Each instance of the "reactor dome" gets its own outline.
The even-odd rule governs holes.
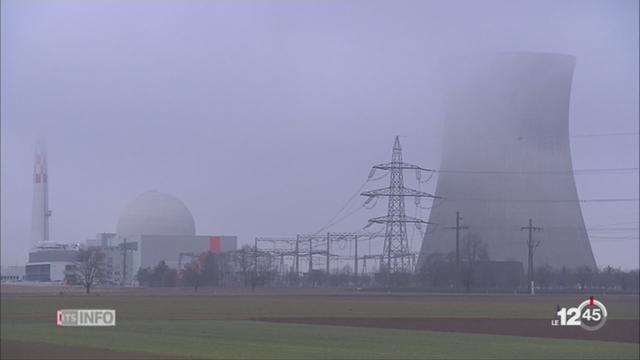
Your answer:
[[[122,213],[118,221],[117,228],[117,234],[121,236],[144,235],[172,235],[195,236],[195,222],[191,213],[182,201],[170,195],[153,190],[143,193],[128,204]]]

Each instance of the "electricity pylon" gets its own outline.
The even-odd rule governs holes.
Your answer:
[[[411,256],[408,241],[406,227],[407,223],[424,224],[428,223],[418,218],[405,215],[405,197],[419,198],[424,197],[437,198],[428,193],[404,187],[403,170],[434,171],[411,164],[402,161],[402,151],[398,136],[396,136],[393,148],[392,162],[375,165],[373,169],[385,170],[389,171],[390,177],[389,187],[369,191],[361,193],[362,196],[373,197],[388,197],[388,215],[369,219],[370,223],[385,224],[385,231],[384,250],[381,262],[381,271],[392,272],[409,272],[409,260]]]

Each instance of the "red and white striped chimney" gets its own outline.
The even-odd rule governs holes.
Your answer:
[[[39,139],[36,144],[34,165],[33,178],[33,197],[32,220],[32,248],[40,243],[49,241],[49,218],[51,215],[48,202],[48,180],[47,157],[46,145],[43,139]]]

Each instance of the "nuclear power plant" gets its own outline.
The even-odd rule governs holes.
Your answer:
[[[322,257],[324,271],[328,274],[336,267],[344,269],[344,260],[355,274],[367,272],[367,261],[379,261],[376,272],[411,272],[434,255],[455,255],[459,267],[462,246],[471,239],[484,245],[491,266],[508,266],[518,272],[528,265],[528,273],[533,274],[532,266],[575,269],[581,267],[597,268],[584,223],[574,179],[569,138],[569,105],[575,60],[572,56],[546,53],[504,53],[495,55],[476,55],[448,61],[442,77],[441,88],[445,99],[444,144],[442,161],[437,171],[404,162],[399,137],[395,138],[391,162],[375,165],[367,181],[371,181],[376,169],[389,175],[389,187],[360,192],[368,200],[361,206],[372,209],[378,197],[388,199],[387,214],[370,219],[364,231],[299,234],[295,237],[256,237],[252,251],[256,268],[259,256],[280,258],[279,272],[301,275],[300,262],[306,262],[308,277],[319,271],[314,263]],[[104,232],[82,244],[63,244],[50,241],[47,154],[43,141],[36,146],[33,183],[33,224],[29,262],[26,266],[26,280],[45,281],[62,281],[72,272],[74,260],[80,248],[100,248],[106,254],[107,282],[115,284],[134,284],[138,269],[152,267],[163,261],[170,267],[180,269],[184,258],[191,259],[204,252],[220,253],[237,250],[237,236],[197,235],[195,220],[187,206],[178,198],[155,190],[144,192],[129,203],[121,213],[114,232]],[[405,187],[403,170],[415,171],[419,184],[422,174],[439,173],[435,195]],[[433,201],[428,222],[405,214],[405,197],[420,207],[420,199]],[[422,231],[426,224],[419,253],[409,247],[407,223]],[[384,225],[384,232],[366,232],[368,226]],[[384,239],[380,250],[372,250],[371,242]],[[368,253],[358,248],[358,241],[368,243]]]
[[[194,218],[187,206],[180,200],[168,194],[154,190],[143,193],[131,201],[125,208],[119,218],[116,233],[99,233],[95,239],[87,240],[87,247],[99,247],[106,253],[107,273],[110,282],[117,284],[130,284],[135,282],[135,276],[140,268],[154,267],[162,260],[171,268],[179,269],[181,260],[185,256],[185,262],[202,253],[209,251],[215,254],[236,250],[237,246],[237,237],[221,235],[196,235],[196,227]]]
[[[24,268],[24,281],[64,282],[73,277],[74,267],[78,252],[82,248],[100,248],[105,254],[106,272],[104,282],[114,284],[134,284],[139,268],[153,267],[163,260],[170,268],[178,268],[183,256],[188,260],[204,252],[210,251],[214,254],[235,250],[237,246],[237,237],[221,235],[196,235],[195,221],[190,211],[182,201],[170,195],[153,190],[141,194],[127,205],[118,220],[116,232],[99,233],[96,238],[87,240],[85,244],[77,243],[58,243],[49,239],[49,220],[52,213],[49,208],[47,155],[46,146],[43,140],[39,140],[36,144],[33,183],[32,236],[28,262]],[[13,274],[9,277],[18,279],[22,276]]]
[[[536,267],[548,265],[556,268],[597,267],[585,227],[575,184],[569,139],[569,107],[575,58],[567,55],[540,53],[503,53],[505,54],[471,56],[448,63],[443,83],[445,102],[445,126],[443,155],[435,195],[444,199],[435,203],[429,218],[429,226],[425,234],[421,251],[421,261],[425,261],[432,253],[448,254],[456,251],[456,231],[461,239],[472,236],[486,244],[490,259],[528,263],[528,228],[530,218],[536,230],[533,256]]]

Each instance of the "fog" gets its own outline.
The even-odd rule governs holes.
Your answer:
[[[478,51],[533,51],[565,53],[576,56],[569,117],[573,166],[576,170],[638,167],[638,1],[191,1],[2,1],[1,27],[1,259],[4,266],[26,262],[31,233],[32,166],[36,137],[42,133],[48,141],[51,241],[82,242],[100,232],[113,232],[123,207],[137,195],[152,188],[183,199],[195,217],[197,234],[238,235],[240,243],[251,243],[254,237],[317,232],[363,184],[373,164],[390,161],[394,135],[400,135],[405,160],[429,168],[439,168],[441,159],[443,107],[435,69],[448,54]],[[591,242],[598,266],[638,267],[638,201],[581,203],[587,230],[614,224],[624,229],[599,232]],[[576,175],[578,194],[581,199],[638,198],[638,172],[618,174],[591,172]],[[326,231],[356,231],[366,225],[366,219],[384,214],[386,203],[381,200],[373,210],[363,209]],[[366,199],[354,199],[346,210],[354,210]],[[414,234],[410,245],[418,251],[421,239]],[[421,189],[435,192],[435,177]],[[616,136],[582,136],[613,133],[636,133]],[[416,186],[411,175],[406,173],[407,185]],[[367,188],[384,187],[381,179]]]

